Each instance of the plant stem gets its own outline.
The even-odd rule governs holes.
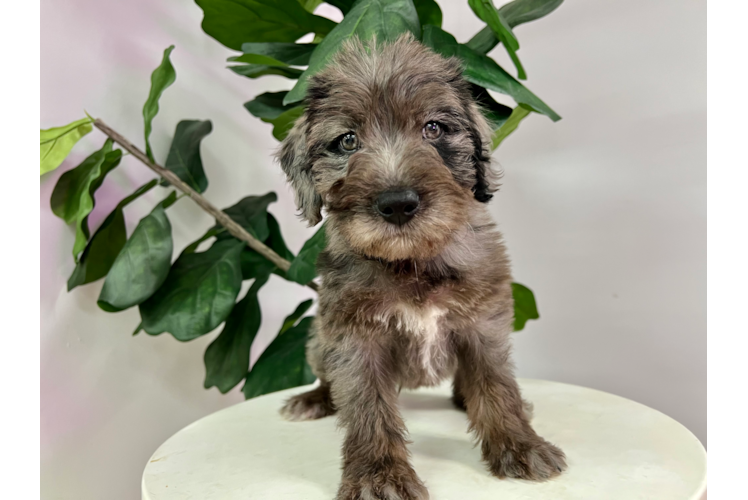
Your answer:
[[[96,127],[149,168],[193,200],[199,206],[209,214],[233,236],[246,243],[251,248],[285,272],[290,268],[291,263],[279,255],[270,248],[247,232],[244,228],[215,206],[184,182],[174,173],[150,161],[146,154],[117,132],[112,129],[101,120],[97,119],[93,122]],[[306,285],[317,292],[319,286],[314,282],[310,282]]]

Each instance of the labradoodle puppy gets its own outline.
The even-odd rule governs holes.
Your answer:
[[[281,412],[290,420],[314,419],[337,413],[346,433],[343,448],[343,473],[337,499],[427,499],[429,494],[409,462],[406,430],[397,405],[399,389],[433,385],[453,375],[453,401],[466,411],[488,469],[494,476],[542,480],[558,475],[566,467],[564,452],[535,433],[514,377],[510,353],[513,313],[510,266],[501,238],[485,207],[497,185],[490,163],[491,130],[472,96],[470,84],[463,79],[459,60],[440,57],[407,35],[390,44],[350,42],[321,73],[310,80],[306,110],[282,144],[278,159],[295,192],[300,213],[312,226],[320,222],[325,208],[327,245],[317,261],[321,280],[318,317],[306,351],[309,363],[321,382],[318,388],[290,399]]]

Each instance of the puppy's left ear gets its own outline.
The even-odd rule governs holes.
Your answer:
[[[311,171],[311,162],[307,147],[307,137],[308,125],[306,114],[299,118],[286,138],[282,142],[277,156],[288,180],[295,192],[296,203],[300,212],[300,216],[308,222],[311,227],[321,222],[322,199],[316,191]]]
[[[470,133],[473,144],[473,152],[472,159],[475,170],[475,184],[472,189],[474,196],[478,201],[486,203],[493,197],[493,193],[498,189],[498,176],[491,168],[491,141],[492,134],[491,129],[486,119],[481,112],[477,105],[471,102],[467,107]]]

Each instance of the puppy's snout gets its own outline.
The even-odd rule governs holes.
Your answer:
[[[399,225],[403,225],[413,218],[420,205],[420,199],[418,193],[413,189],[400,189],[382,192],[376,199],[375,206],[378,213],[388,222]]]

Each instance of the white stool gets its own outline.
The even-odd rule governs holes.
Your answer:
[[[540,380],[520,379],[523,396],[535,405],[533,425],[539,434],[566,451],[569,470],[544,484],[511,479],[499,480],[489,475],[468,432],[466,415],[451,406],[449,385],[400,393],[400,405],[410,435],[413,466],[428,488],[432,500],[516,500],[520,499],[583,500],[651,499],[656,500],[699,500],[706,489],[706,452],[698,439],[679,423],[661,413],[630,400],[588,388]],[[285,422],[277,413],[284,399],[309,387],[282,391],[242,403],[203,418],[178,432],[156,450],[146,467],[142,479],[143,500],[211,499],[230,500],[334,500],[340,477],[342,430],[336,428],[335,416],[309,422]]]

